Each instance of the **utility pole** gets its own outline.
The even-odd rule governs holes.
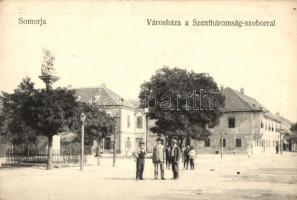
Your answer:
[[[149,109],[147,108],[144,109],[145,119],[145,132],[146,142],[145,140],[146,148],[147,153],[148,151],[148,131],[149,125],[148,127],[149,119],[148,117]]]
[[[113,167],[117,166],[116,165],[116,125],[114,125],[112,129],[113,129],[114,142],[113,145]]]
[[[221,144],[221,158],[223,158],[223,135],[221,135],[220,146]]]
[[[81,153],[80,166],[80,170],[83,170],[84,154],[84,122],[86,118],[86,116],[83,112],[81,115],[82,126],[81,127]]]

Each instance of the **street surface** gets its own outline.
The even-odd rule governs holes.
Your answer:
[[[146,179],[142,181],[135,181],[135,163],[133,159],[127,159],[119,158],[117,161],[117,167],[112,168],[112,158],[101,158],[101,166],[85,166],[84,171],[80,171],[79,167],[55,168],[50,171],[35,167],[25,168],[4,168],[0,169],[0,200],[80,200],[84,199],[89,200],[96,200],[100,199],[105,200],[138,200],[143,199],[147,200],[164,199],[182,200],[203,199],[265,199],[269,200],[273,199],[277,200],[282,199],[297,199],[297,153],[285,153],[282,155],[260,155],[249,158],[245,155],[224,155],[222,160],[219,155],[198,155],[195,171],[184,170],[180,162],[180,180],[171,180],[172,176],[172,170],[165,170],[165,176],[166,180],[153,180],[153,166],[151,160],[146,160],[144,178]],[[93,160],[95,165],[96,159]]]

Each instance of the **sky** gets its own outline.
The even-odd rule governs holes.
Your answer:
[[[35,83],[37,88],[44,87],[44,83],[37,77],[41,74],[42,49],[47,48],[52,51],[56,59],[54,65],[60,78],[55,87],[71,85],[73,88],[80,87],[98,86],[105,82],[107,87],[127,99],[134,99],[138,98],[140,86],[144,81],[149,81],[150,77],[161,67],[165,66],[182,68],[200,73],[205,72],[212,76],[219,86],[230,87],[237,90],[243,87],[247,95],[256,99],[273,113],[278,112],[285,117],[295,122],[297,121],[296,85],[297,65],[297,3],[293,1],[264,1],[260,2],[246,1],[234,2],[230,1],[170,2],[128,2],[62,1],[46,2],[36,1],[32,2],[6,1],[0,1],[0,91],[12,92],[24,77],[29,76]],[[209,27],[185,26],[148,26],[147,19],[189,21],[190,25],[193,19],[204,20],[275,20],[277,26],[271,27]],[[42,26],[29,24],[19,24],[19,18],[28,19],[46,19],[46,24]]]

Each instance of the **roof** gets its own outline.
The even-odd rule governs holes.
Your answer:
[[[131,108],[137,108],[129,101],[124,99],[120,96],[111,90],[106,87],[105,85],[103,85],[96,87],[78,88],[74,89],[77,97],[78,95],[78,100],[84,102],[88,103],[91,101],[96,101],[100,103],[99,105],[108,106],[123,106]]]
[[[3,107],[3,100],[4,99],[0,98],[0,111],[2,111]]]
[[[264,113],[264,117],[280,122],[282,122],[281,117],[273,114],[256,100],[234,89],[228,87],[223,90],[223,94],[225,95],[225,101],[224,112],[237,112],[241,111],[248,112],[262,112]]]
[[[275,121],[282,122],[282,121],[279,116],[275,115],[270,112],[266,112],[265,114],[264,112],[264,117],[271,119]]]
[[[138,99],[130,99],[129,102],[131,102],[136,108],[140,108],[140,100]]]
[[[223,90],[223,94],[225,95],[225,101],[224,112],[244,111],[259,111],[268,112],[268,110],[256,100],[238,91],[228,87]]]
[[[286,123],[291,126],[291,125],[295,124],[293,122],[279,115],[276,116],[284,123]]]

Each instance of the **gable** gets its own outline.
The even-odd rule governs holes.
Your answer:
[[[223,90],[223,94],[226,96],[225,101],[224,112],[244,111],[262,111],[266,112],[269,111],[258,102],[254,99],[235,90],[227,87],[227,88]]]
[[[97,103],[102,106],[124,106],[132,108],[135,108],[135,106],[131,103],[129,101],[125,100],[121,97],[112,91],[107,88],[103,86],[99,87],[87,88],[78,88],[73,90],[75,90],[75,94],[78,98],[78,100],[83,102],[88,103],[92,101]]]

